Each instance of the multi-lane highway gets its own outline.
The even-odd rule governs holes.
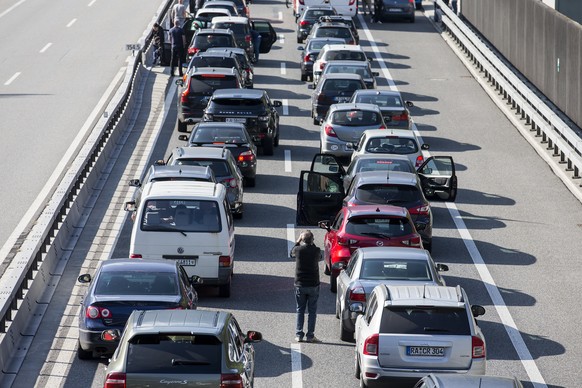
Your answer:
[[[487,314],[479,320],[487,340],[488,374],[519,377],[526,385],[576,387],[582,375],[578,366],[581,356],[578,323],[582,319],[578,299],[578,281],[581,265],[576,259],[582,247],[579,237],[582,208],[478,84],[427,17],[417,11],[417,23],[368,24],[370,19],[359,17],[361,42],[380,74],[379,88],[396,88],[417,106],[411,110],[419,133],[434,155],[452,155],[457,163],[460,190],[455,205],[434,201],[435,224],[433,254],[436,261],[449,264],[450,271],[444,275],[448,284],[464,286],[472,302],[486,306]],[[294,228],[296,194],[299,172],[307,168],[319,145],[319,131],[310,118],[310,90],[300,80],[293,18],[282,2],[254,1],[251,16],[271,19],[281,37],[270,53],[262,56],[255,70],[255,88],[266,88],[272,98],[284,100],[281,121],[281,144],[273,157],[260,157],[256,187],[245,189],[245,218],[236,222],[237,251],[232,298],[218,298],[214,289],[200,290],[200,309],[227,309],[234,312],[244,330],[253,329],[263,332],[264,341],[256,346],[256,387],[353,387],[359,385],[353,374],[353,345],[339,341],[338,323],[334,315],[334,295],[328,291],[328,278],[323,273],[316,335],[324,342],[319,344],[294,344],[293,262],[287,257],[289,244],[300,232]],[[128,256],[129,222],[122,210],[122,202],[130,198],[126,179],[139,176],[140,161],[160,159],[178,144],[175,128],[175,89],[163,69],[155,68],[144,93],[149,108],[137,120],[73,254],[13,387],[49,386],[102,387],[106,360],[84,361],[76,360],[76,313],[84,288],[74,284],[79,273],[92,270],[100,258]],[[83,100],[70,98],[56,105],[79,116],[79,123],[91,110]],[[30,86],[27,93],[47,93],[47,77]],[[108,73],[93,74],[106,87],[119,64]],[[113,31],[124,31],[126,17],[117,17]],[[154,11],[140,12],[141,23],[146,25]],[[313,228],[319,246],[323,243],[323,231]],[[30,136],[19,138],[23,146],[39,132],[35,130]],[[111,19],[104,8],[100,17]],[[37,58],[38,67],[47,59]],[[120,54],[109,53],[110,61]],[[168,99],[162,92],[168,87]],[[168,117],[162,121],[164,108]]]

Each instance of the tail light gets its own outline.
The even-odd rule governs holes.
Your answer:
[[[188,101],[188,99],[190,88],[189,82],[186,86],[185,90],[182,92],[181,97],[180,99],[181,103],[187,103]]]
[[[166,309],[175,310],[183,310],[184,308],[183,306],[179,305],[177,306],[168,308]]]
[[[430,206],[425,204],[418,206],[408,209],[410,214],[413,215],[429,215],[430,211]]]
[[[188,50],[188,54],[191,55],[195,55],[198,51],[199,53],[200,49],[195,47],[189,47]]]
[[[383,123],[378,129],[386,129],[386,127]]]
[[[228,187],[229,185],[232,189],[233,188],[237,187],[237,183],[236,178],[227,178],[222,181],[223,184]]]
[[[111,318],[111,313],[109,309],[103,307],[93,306],[89,306],[86,310],[86,317],[89,318],[93,319],[106,318]]]
[[[349,0],[349,5],[352,6],[355,2],[357,0]]]
[[[340,238],[338,237],[337,241],[338,245],[344,246],[348,246],[356,244],[360,241],[359,240],[353,239],[348,239]]]
[[[298,24],[303,27],[305,26],[308,26],[310,24],[309,21],[303,20]]]
[[[485,343],[482,339],[476,336],[472,336],[472,358],[484,358],[486,355]]]
[[[231,257],[229,256],[219,256],[219,267],[230,267],[232,262]]]
[[[374,356],[378,356],[379,344],[379,334],[373,334],[365,339],[363,347],[363,354],[366,355]]]
[[[320,65],[320,70],[323,70],[325,68],[326,64],[325,62],[321,61],[319,67]]]
[[[310,55],[305,55],[304,60],[304,62],[307,62],[312,60]]]
[[[251,41],[251,35],[246,35],[245,38],[245,42],[250,43]]]
[[[355,41],[353,40],[349,40],[347,43],[347,44],[352,45],[356,44],[355,43]]]
[[[330,125],[325,125],[324,130],[326,135],[330,137],[336,137],[337,139],[337,135],[334,130],[332,126]]]
[[[220,388],[243,388],[243,382],[241,376],[237,374],[221,374],[221,377]]]
[[[130,253],[130,258],[134,259],[137,258],[142,258],[142,255],[140,254],[132,253],[131,255]]]
[[[323,92],[319,94],[317,98],[317,101],[321,103],[322,102],[324,102],[327,98],[327,96]]]
[[[253,162],[251,161],[255,160],[255,156],[252,151],[248,150],[250,151],[246,151],[240,154],[237,159],[240,162]]]
[[[421,247],[421,238],[419,237],[414,237],[408,240],[403,240],[402,243],[403,244],[410,247]]]
[[[349,300],[352,301],[362,302],[366,303],[366,296],[365,291],[363,287],[359,285],[357,285],[350,289],[349,294]]]
[[[393,115],[392,118],[393,121],[407,121],[408,119],[408,114],[405,112],[399,115]]]
[[[126,388],[126,374],[121,372],[113,372],[107,374],[106,379],[104,384],[104,388]]]
[[[261,115],[259,116],[258,117],[258,121],[265,122],[269,121],[269,116],[267,115]]]

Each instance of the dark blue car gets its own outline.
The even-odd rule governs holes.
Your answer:
[[[78,282],[90,284],[83,300],[79,316],[79,334],[78,355],[79,359],[90,359],[96,356],[107,356],[113,354],[117,344],[101,340],[102,331],[110,329],[118,329],[122,331],[128,318],[134,310],[179,309],[196,309],[198,297],[193,285],[200,283],[200,278],[196,276],[189,278],[183,268],[174,260],[111,259],[101,263],[93,277],[89,274],[79,275]]]

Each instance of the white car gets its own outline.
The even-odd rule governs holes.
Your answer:
[[[315,61],[313,67],[313,85],[316,85],[323,70],[328,62],[333,60],[352,61],[369,61],[369,60],[360,45],[336,44],[330,44],[323,47]]]
[[[354,150],[352,154],[352,161],[357,155],[368,154],[390,154],[403,155],[407,156],[416,169],[424,163],[424,157],[422,151],[429,149],[429,144],[420,144],[417,138],[413,131],[402,129],[383,129],[381,130],[368,130],[364,131],[357,143],[353,145]]]

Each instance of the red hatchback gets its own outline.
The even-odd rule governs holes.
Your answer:
[[[408,210],[402,207],[386,205],[361,205],[363,206],[349,207],[345,206],[339,211],[330,225],[330,221],[319,221],[319,227],[327,230],[324,241],[325,274],[330,275],[331,292],[336,292],[338,275],[340,270],[334,264],[340,262],[347,264],[352,254],[357,248],[366,247],[379,247],[386,246],[409,247],[417,248],[422,247],[421,237],[416,230]]]

